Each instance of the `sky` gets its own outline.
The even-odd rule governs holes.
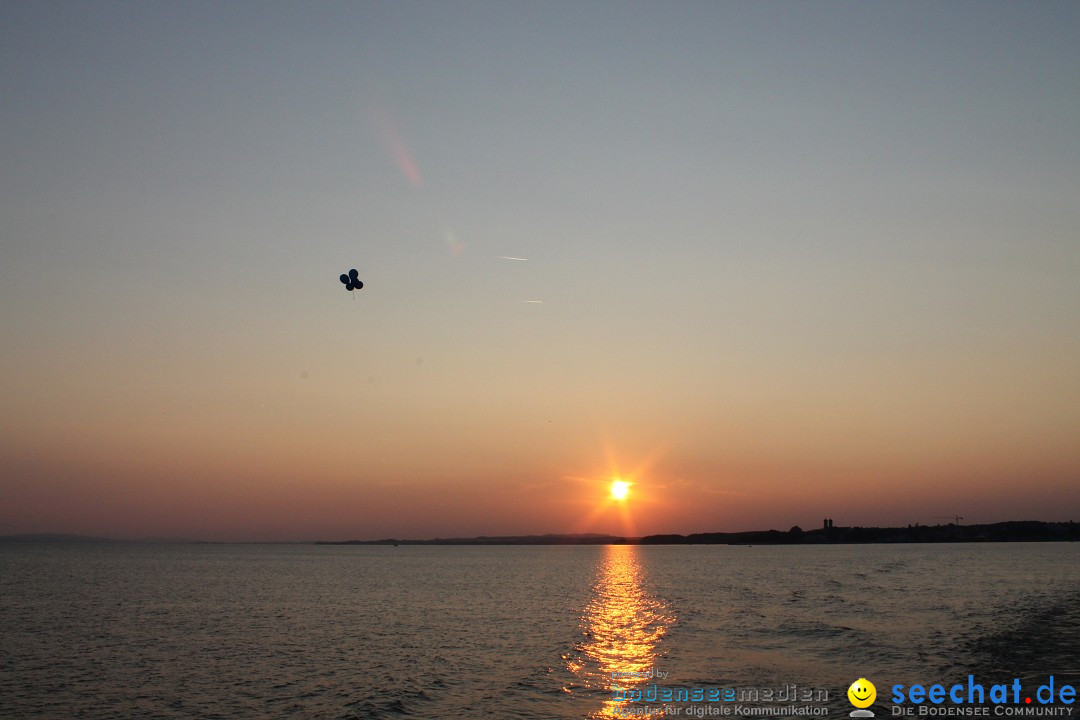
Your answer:
[[[1040,2],[64,2],[0,2],[0,535],[60,531],[116,537],[224,540],[329,540],[587,532],[639,535],[776,528],[929,523],[1080,519],[1080,2]],[[337,277],[355,266],[365,288],[349,294]],[[613,477],[633,483],[625,502],[609,497]]]

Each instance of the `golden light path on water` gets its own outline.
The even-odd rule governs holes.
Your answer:
[[[645,573],[640,563],[640,548],[630,545],[607,545],[599,565],[592,597],[583,612],[582,623],[586,640],[579,645],[580,655],[568,662],[568,668],[581,679],[584,687],[602,690],[606,695],[601,708],[587,716],[594,719],[622,717],[618,710],[628,708],[629,702],[614,699],[613,689],[630,690],[655,681],[647,675],[655,666],[659,643],[674,619],[667,604],[662,600],[649,594],[645,586]]]

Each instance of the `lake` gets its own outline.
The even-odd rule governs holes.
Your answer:
[[[1060,543],[786,546],[370,546],[8,543],[0,546],[0,718],[604,718],[636,713],[670,716],[752,715],[803,706],[811,714],[845,717],[853,708],[845,692],[854,680],[866,677],[878,687],[870,712],[889,718],[893,685],[968,683],[968,674],[984,686],[1018,680],[1028,697],[1053,674],[1056,684],[1080,685],[1080,545]],[[710,693],[739,692],[747,702],[708,700]]]

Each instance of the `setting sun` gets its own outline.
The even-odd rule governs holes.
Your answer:
[[[612,497],[617,500],[625,500],[628,494],[630,483],[617,479],[612,481],[610,493]]]

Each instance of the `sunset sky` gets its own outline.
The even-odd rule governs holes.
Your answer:
[[[853,525],[996,521],[1009,519],[1080,520],[1080,9],[1078,2],[42,2],[0,2],[0,534],[39,532],[226,540],[361,539],[572,532],[665,533]],[[350,295],[337,276],[355,266],[366,287]],[[625,503],[607,496],[613,476],[633,483]]]

